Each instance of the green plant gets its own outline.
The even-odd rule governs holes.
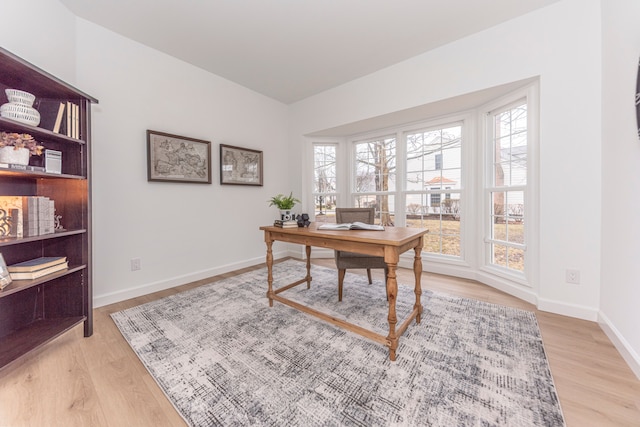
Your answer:
[[[289,196],[285,196],[281,194],[274,196],[269,200],[269,206],[275,206],[281,210],[289,210],[293,208],[296,203],[300,203],[300,200],[294,197],[291,192]]]
[[[4,132],[0,132],[0,147],[14,146],[16,150],[20,148],[25,148],[29,149],[30,155],[41,155],[44,147],[39,144],[32,136],[28,134],[24,134]]]

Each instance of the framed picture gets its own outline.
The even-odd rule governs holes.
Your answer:
[[[157,181],[178,182],[212,184],[211,166],[211,142],[202,140],[150,130],[147,130],[147,145],[148,181]]]
[[[0,254],[0,290],[4,288],[12,282],[12,279],[8,270],[4,259],[1,253]]]
[[[239,185],[248,185],[263,186],[263,155],[262,151],[243,148],[220,144],[220,180],[221,184]]]

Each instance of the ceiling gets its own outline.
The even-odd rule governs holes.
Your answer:
[[[392,65],[427,51],[558,1],[552,0],[261,0],[59,0],[76,15],[122,35],[287,104],[292,103]]]

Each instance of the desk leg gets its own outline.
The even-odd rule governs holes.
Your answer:
[[[396,309],[397,285],[396,275],[397,263],[387,263],[388,270],[387,281],[387,292],[389,308],[388,318],[389,328],[389,334],[387,338],[389,345],[389,356],[391,361],[396,361],[396,350],[398,346],[398,338],[396,335],[396,328],[397,320]]]
[[[272,246],[273,242],[269,239],[265,239],[267,247],[266,261],[268,273],[268,289],[267,296],[269,300],[269,306],[273,308],[273,297],[274,295],[272,285],[273,287],[273,276],[272,272],[273,260]]]
[[[306,245],[305,249],[306,253],[306,269],[307,273],[306,277],[307,285],[307,289],[310,289],[310,286],[312,278],[310,274],[310,269],[311,265],[310,261],[311,251],[311,246]]]
[[[420,239],[420,244],[414,248],[415,255],[414,260],[413,267],[415,278],[415,285],[414,289],[415,295],[415,299],[414,310],[417,309],[418,313],[416,317],[416,323],[420,324],[421,320],[421,316],[423,309],[421,302],[421,296],[422,292],[421,287],[422,261],[421,263],[422,239]]]

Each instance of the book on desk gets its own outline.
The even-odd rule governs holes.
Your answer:
[[[337,224],[329,223],[323,224],[318,227],[319,230],[366,230],[383,231],[385,230],[384,226],[376,224],[368,224],[360,222],[355,222],[351,223],[341,223]]]

